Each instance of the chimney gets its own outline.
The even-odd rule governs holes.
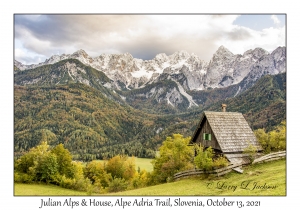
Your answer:
[[[226,109],[227,105],[226,104],[222,104],[222,112],[226,112]]]

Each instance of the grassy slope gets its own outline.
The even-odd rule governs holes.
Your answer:
[[[14,186],[14,195],[17,196],[23,195],[28,196],[55,196],[59,195],[72,196],[86,196],[88,192],[84,192],[67,189],[59,187],[54,185],[36,184],[29,184],[15,183]]]
[[[175,182],[133,190],[110,194],[107,194],[112,196],[135,195],[183,195],[219,195],[223,196],[227,195],[231,196],[244,195],[279,195],[283,196],[286,195],[286,161],[284,160],[277,161],[261,164],[257,164],[252,166],[244,167],[244,173],[240,174],[232,172],[222,177],[216,178],[209,178],[205,179],[201,178],[194,178],[186,179]],[[32,184],[28,185],[15,183],[15,195],[87,195],[87,193],[64,189],[56,186],[46,185],[40,185]],[[252,190],[241,189],[241,183],[244,181],[250,181],[248,188],[252,189],[254,182],[258,182],[259,186],[265,183],[272,186],[277,185],[276,189],[262,190],[258,189]],[[217,186],[219,182],[219,185],[224,183],[228,186],[237,186],[236,190],[230,189],[218,189]],[[210,183],[212,184],[210,189],[206,186]]]
[[[216,178],[210,177],[212,178],[205,179],[199,177],[195,178],[186,179],[175,182],[134,190],[110,194],[108,195],[206,195],[230,195],[234,196],[241,195],[286,195],[286,160],[281,160],[273,162],[244,167],[244,174],[239,174],[235,172],[232,172],[222,177]],[[252,190],[254,182],[256,182],[260,185],[264,185],[264,183],[272,186],[277,185],[276,189],[263,190],[259,189]],[[223,189],[218,189],[218,184],[220,187],[223,183],[228,186],[237,186],[236,190],[231,189],[227,188]],[[251,189],[250,190],[242,189],[241,184],[245,181],[251,181],[247,188]],[[210,188],[206,187],[210,184]]]
[[[142,170],[145,169],[146,171],[151,172],[153,169],[153,164],[152,166],[151,161],[154,159],[144,158],[136,158],[135,160],[136,166],[136,170],[139,166],[141,171]]]

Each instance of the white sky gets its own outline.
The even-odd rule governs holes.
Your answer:
[[[153,15],[89,15],[91,14],[83,15],[37,15],[17,14],[14,16],[15,42],[15,59],[25,64],[38,63],[43,61],[52,55],[65,53],[70,54],[80,49],[84,50],[93,57],[98,56],[103,53],[123,53],[127,52],[131,54],[135,57],[147,60],[154,58],[156,54],[161,53],[172,54],[177,51],[184,50],[191,54],[194,53],[204,60],[210,60],[214,52],[222,45],[235,54],[242,54],[247,50],[259,47],[272,51],[279,46],[285,46],[286,35],[285,26],[285,14],[247,15],[209,14],[201,15],[197,14]]]

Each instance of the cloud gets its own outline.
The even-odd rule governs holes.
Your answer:
[[[228,38],[233,41],[243,40],[247,40],[251,39],[252,36],[250,31],[243,27],[239,27],[239,26],[234,28],[229,32],[228,33]]]
[[[271,15],[271,19],[272,19],[275,25],[279,25],[280,23],[280,21],[276,15]]]
[[[28,65],[34,63],[38,63],[42,62],[46,59],[48,58],[43,55],[34,53],[23,48],[16,48],[14,51],[16,60],[21,61],[22,61],[23,64]]]
[[[48,15],[32,16],[15,15],[15,39],[20,42],[27,51],[33,54],[48,57],[58,52],[63,53],[70,54],[79,49],[83,49],[90,55],[94,57],[104,53],[123,53],[127,52],[131,53],[134,57],[146,60],[151,59],[158,53],[165,53],[169,55],[181,50],[185,50],[189,53],[194,53],[204,60],[209,60],[220,45],[223,45],[235,53],[242,53],[245,48],[253,45],[253,43],[263,43],[258,40],[264,36],[270,36],[266,30],[263,34],[245,27],[234,25],[233,22],[237,19],[238,15]],[[16,53],[16,58],[22,60]]]

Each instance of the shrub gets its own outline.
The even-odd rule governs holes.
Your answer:
[[[49,154],[44,155],[36,165],[35,169],[36,175],[36,179],[39,181],[51,182],[54,178],[54,177],[58,172],[58,165],[56,155],[51,153],[47,153]]]
[[[220,168],[228,166],[228,162],[226,158],[223,156],[222,156],[218,157],[219,158],[213,160],[213,167],[218,168]]]
[[[76,181],[75,179],[68,178],[64,175],[62,176],[61,177],[59,185],[60,186],[64,188],[71,189],[75,189]]]
[[[193,148],[188,146],[189,140],[190,142],[190,137],[186,138],[179,134],[173,134],[172,138],[168,136],[159,149],[159,156],[156,156],[152,162],[153,166],[153,170],[152,175],[153,182],[157,183],[171,181],[174,174],[180,171],[187,170],[193,168],[192,162],[194,155]]]
[[[249,145],[244,149],[243,153],[248,155],[249,158],[251,163],[253,162],[256,156],[257,152],[257,148],[253,145],[249,143]]]
[[[47,142],[41,142],[41,144],[35,147],[31,148],[29,152],[28,152],[19,158],[21,159],[16,160],[16,170],[23,173],[35,173],[34,168],[38,165],[40,161],[49,151],[49,144],[48,146]]]
[[[92,190],[92,185],[90,180],[87,178],[83,178],[76,180],[76,181],[74,185],[74,190],[76,190],[90,192],[91,188]]]
[[[27,183],[39,181],[55,184],[65,188],[78,190],[85,191],[89,188],[91,184],[89,179],[84,179],[83,172],[83,167],[81,163],[73,162],[70,154],[68,150],[64,148],[62,144],[58,145],[51,150],[47,142],[43,141],[40,145],[34,147],[28,152],[15,161],[15,175],[14,173],[15,182],[20,182]]]
[[[196,149],[197,154],[195,158],[194,157],[194,162],[197,168],[205,170],[205,171],[212,170],[213,166],[213,159],[214,153],[212,148],[211,147],[207,148],[204,152],[204,148],[201,146],[196,145],[195,147]]]
[[[84,167],[82,163],[80,162],[75,162],[75,161],[71,163],[70,176],[71,177],[77,180],[78,179],[84,178],[84,173],[83,171]]]
[[[284,120],[280,125],[276,127],[276,129],[266,133],[264,129],[259,129],[254,132],[257,138],[264,150],[264,153],[277,152],[275,151],[285,150],[286,148],[286,123]]]
[[[14,172],[14,182],[27,183],[32,183],[34,180],[34,176],[33,176],[29,174],[17,172]]]
[[[97,180],[92,186],[92,192],[96,193],[100,194],[98,193],[103,193],[104,192],[104,188],[99,180]]]
[[[94,160],[87,164],[84,170],[85,177],[86,177],[90,180],[92,184],[96,183],[101,184],[104,188],[107,187],[112,179],[111,175],[107,173],[105,169],[103,164],[99,162]]]
[[[128,186],[128,182],[125,179],[121,178],[116,178],[114,179],[113,179],[109,185],[108,190],[110,192],[117,192],[126,190]]]
[[[195,149],[197,153],[196,157],[194,159],[195,166],[200,169],[204,169],[202,170],[207,171],[214,169],[212,168],[219,168],[228,166],[228,162],[226,158],[222,156],[220,156],[216,158],[215,155],[214,150],[210,147],[205,150],[204,150],[202,146],[195,145]]]
[[[132,179],[136,171],[135,168],[135,163],[134,158],[129,158],[126,156],[122,155],[118,155],[108,160],[105,166],[106,171],[111,174],[112,177],[117,178],[125,178],[123,179],[128,180]]]
[[[135,176],[136,172],[135,165],[135,161],[134,157],[129,157],[131,158],[126,158],[126,161],[124,162],[125,170],[123,176],[124,179],[126,180],[130,180]]]
[[[71,154],[68,150],[64,148],[63,144],[60,144],[56,146],[51,150],[51,153],[55,155],[58,163],[57,169],[59,173],[60,174],[70,178],[74,178],[74,173],[72,173],[72,158]]]
[[[134,189],[144,187],[148,185],[149,181],[149,177],[150,173],[143,169],[143,170],[139,171],[141,172],[136,172],[134,177],[133,177],[131,181],[131,185],[130,187]]]

